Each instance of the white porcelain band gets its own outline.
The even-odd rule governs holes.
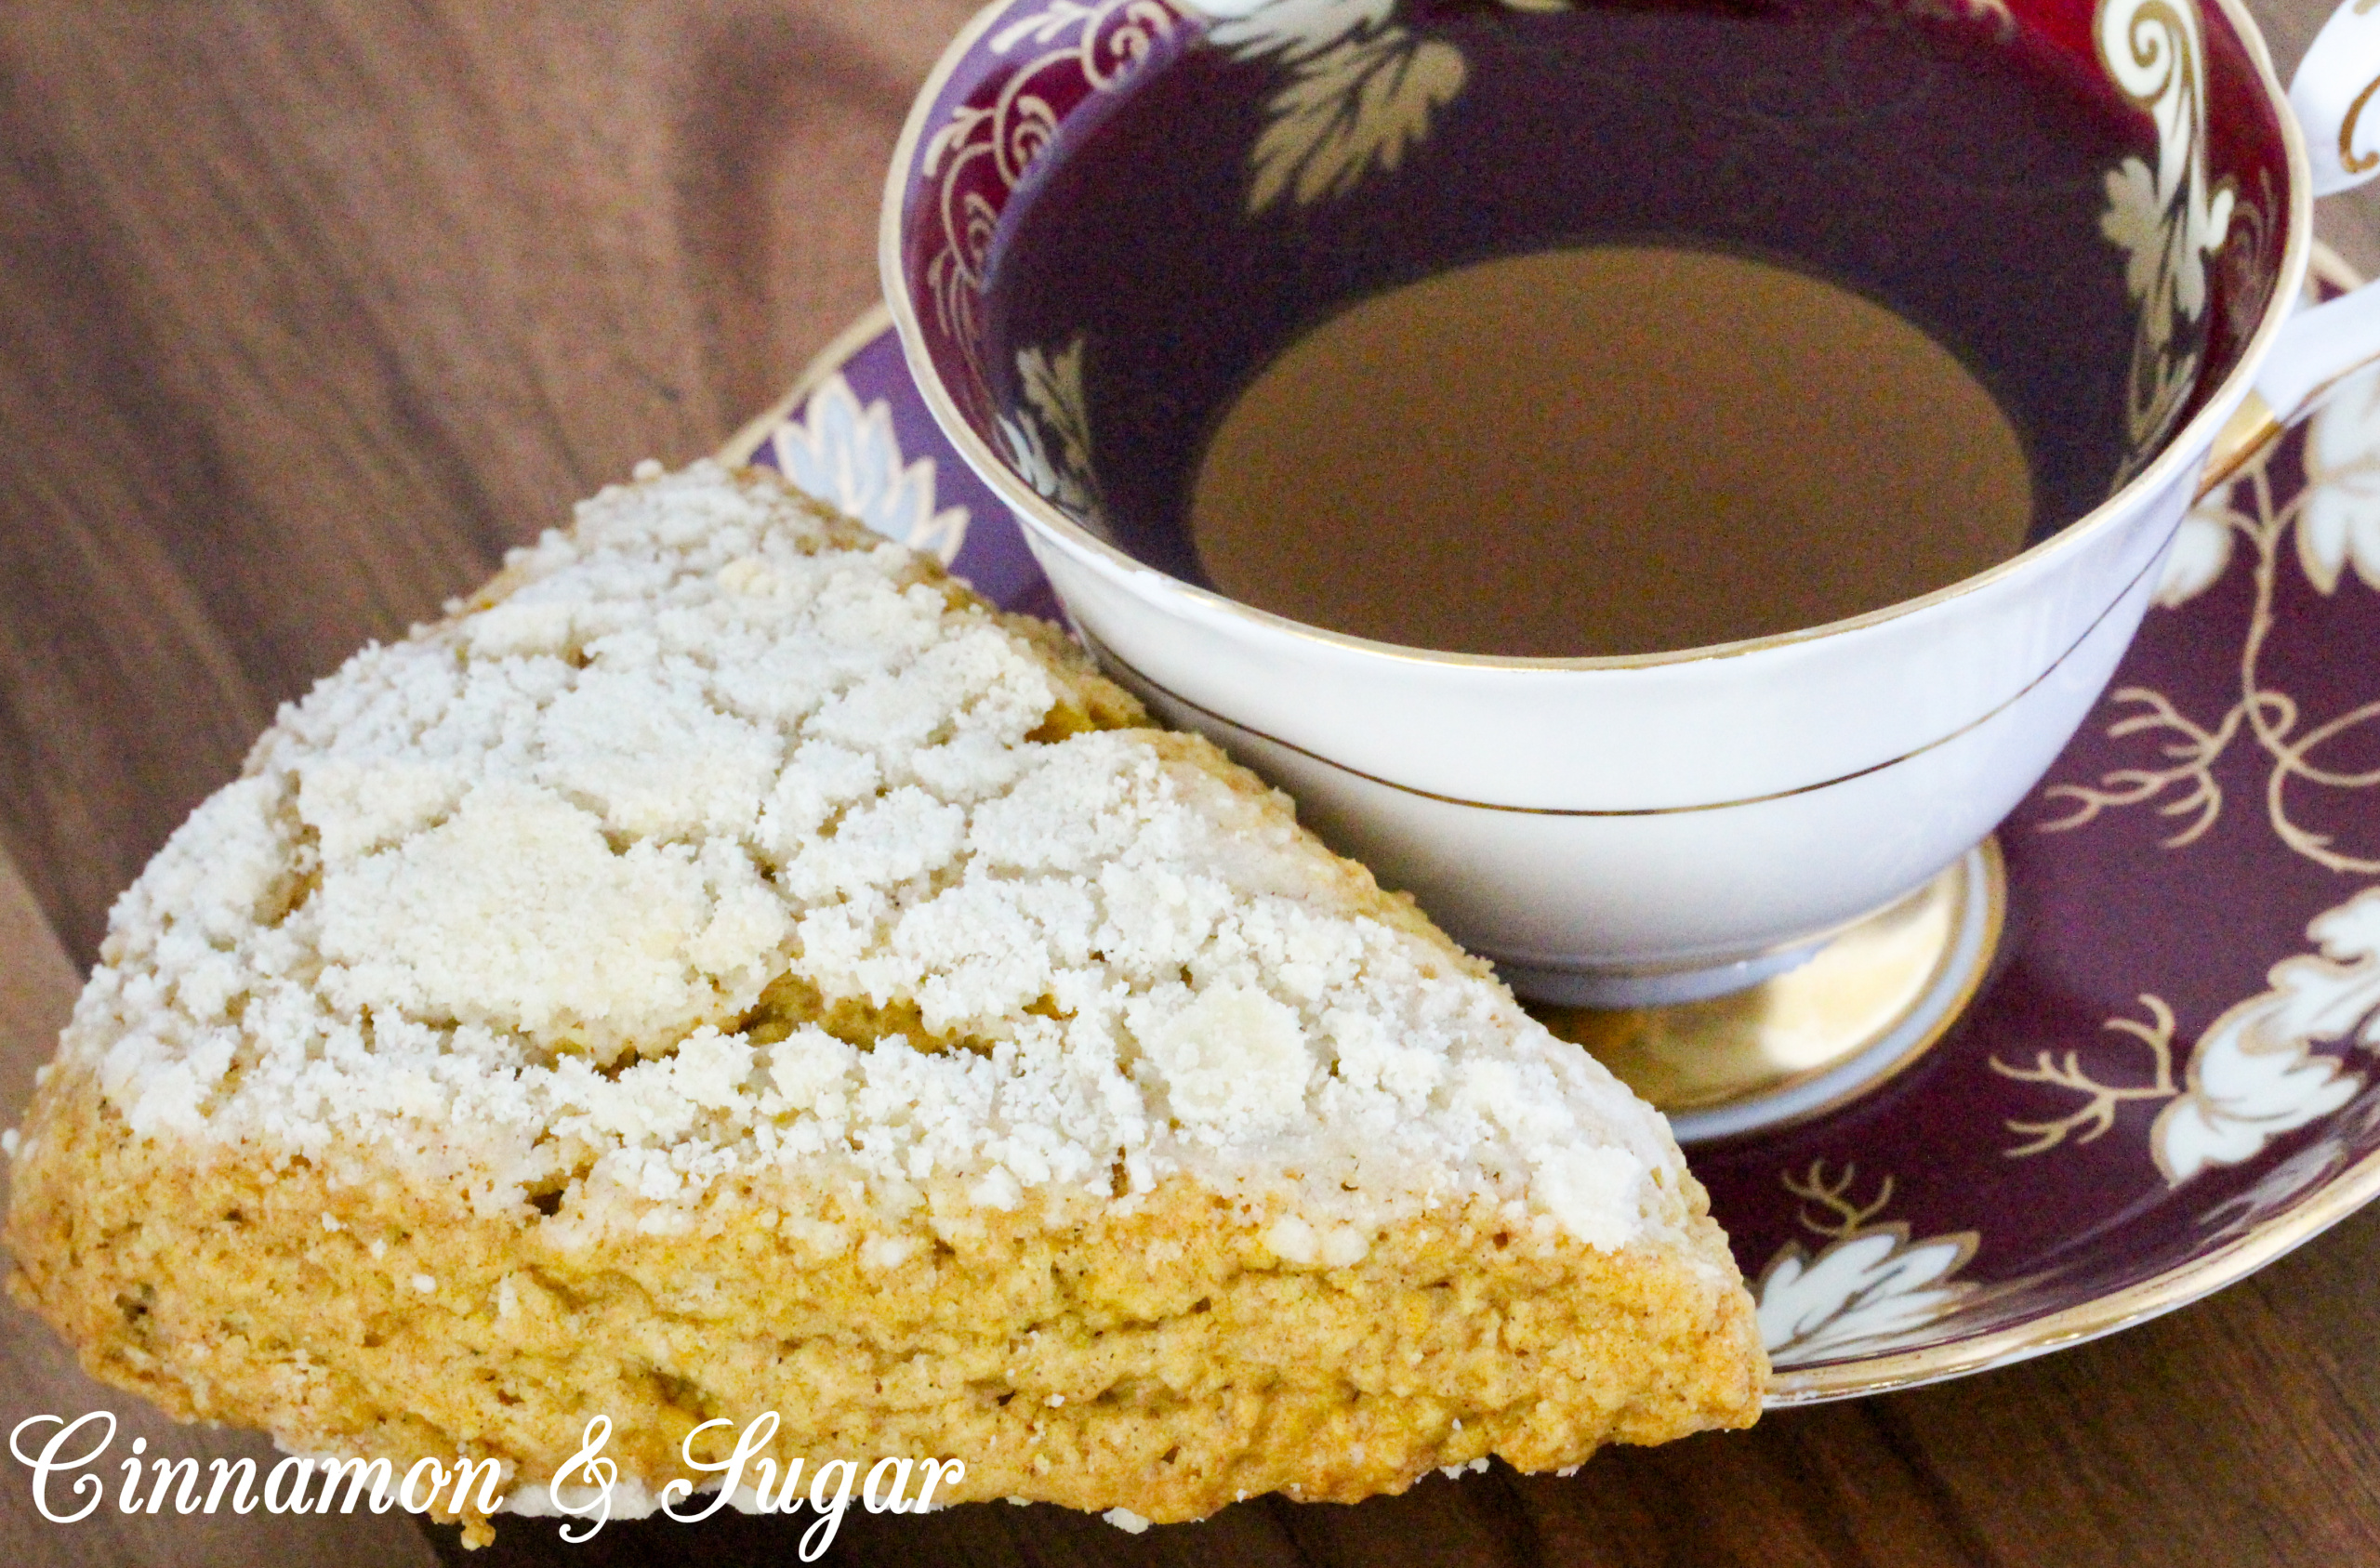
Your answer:
[[[2306,138],[2312,192],[2318,197],[2350,189],[2380,174],[2380,8],[2367,0],[2346,0],[2319,32],[2291,84],[2287,99]]]
[[[2320,197],[2352,189],[2380,174],[2380,5],[2372,0],[2346,0],[2317,34],[2291,85],[2287,99],[2304,136],[2313,194]],[[2300,310],[2283,331],[2256,377],[2255,389],[2277,426],[2350,372],[2380,357],[2380,293],[2368,285],[2332,302]]]

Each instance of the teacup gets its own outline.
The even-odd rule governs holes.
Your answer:
[[[1013,511],[1084,642],[1164,718],[1203,731],[1297,797],[1305,820],[1543,1000],[1624,1007],[1714,995],[1792,964],[1830,935],[1904,899],[1979,843],[2040,778],[2096,700],[2149,603],[2177,523],[2203,483],[2320,386],[2380,346],[2380,326],[2289,323],[2307,265],[2314,178],[2300,132],[2246,11],[2223,0],[1815,0],[1769,7],[1599,7],[1591,0],[1001,0],[956,40],[913,108],[889,178],[880,243],[884,286],[913,374],[946,438]],[[1574,658],[1446,652],[1324,628],[1234,600],[1210,586],[1184,513],[1203,446],[1240,390],[1310,329],[1383,292],[1505,257],[1644,243],[1779,261],[1920,320],[2008,406],[2030,459],[2035,528],[2001,560],[1902,601],[1712,645]],[[2380,162],[2380,114],[2360,125],[2380,62],[2380,19],[2340,14],[2297,109],[2326,142],[2325,190]],[[2081,104],[2069,133],[2029,107],[2053,90]],[[1346,572],[1395,575],[1409,567],[1353,552]]]

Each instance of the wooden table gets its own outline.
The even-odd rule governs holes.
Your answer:
[[[193,804],[227,780],[272,712],[370,638],[390,639],[486,575],[497,555],[646,455],[678,463],[712,449],[875,295],[872,236],[881,170],[910,94],[971,0],[422,0],[94,7],[69,0],[19,0],[0,12],[0,1121],[15,1121],[99,941],[110,902]],[[1011,1563],[2212,1564],[2380,1562],[2380,1209],[2211,1300],[2108,1341],[1945,1387],[1772,1416],[1752,1432],[1604,1455],[1569,1481],[1493,1472],[1351,1509],[1251,1501],[1198,1526],[1130,1536],[1051,1508],[970,1507],[915,1522],[851,1518],[837,1550],[854,1561]],[[452,1531],[420,1534],[405,1519],[126,1519],[110,1509],[71,1528],[37,1517],[21,1466],[0,1461],[0,1562],[428,1563],[455,1552]],[[0,1314],[0,1421],[112,1407],[159,1452],[270,1452],[252,1435],[182,1430],[82,1377],[41,1325],[9,1307]],[[2324,211],[2326,232],[2367,272],[2380,263],[2380,199]],[[714,1561],[781,1559],[785,1538],[737,1522],[681,1540]],[[2285,76],[2327,4],[2268,0],[2261,7]],[[568,1561],[644,1561],[623,1532]],[[534,1526],[515,1525],[481,1564],[520,1556]]]

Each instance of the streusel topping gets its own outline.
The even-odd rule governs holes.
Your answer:
[[[1677,1222],[1680,1166],[1662,1123],[1581,1052],[1545,1034],[1499,985],[1298,830],[1285,803],[1236,778],[1198,741],[1099,722],[1094,678],[1047,638],[989,611],[904,549],[826,517],[768,476],[702,466],[605,491],[508,566],[499,597],[356,658],[278,718],[239,780],[205,803],[124,897],[66,1041],[138,1131],[364,1169],[366,1156],[469,1181],[482,1209],[665,1228],[721,1179],[778,1177],[900,1211],[926,1199],[1010,1208],[1032,1196],[1126,1204],[1172,1172],[1289,1200],[1273,1232],[1285,1258],[1360,1257],[1365,1219],[1482,1192],[1601,1247]]]

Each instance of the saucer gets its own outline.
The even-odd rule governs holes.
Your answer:
[[[1995,836],[2005,885],[1997,944],[1955,1017],[1858,1089],[1789,1123],[1695,1142],[1688,1156],[1752,1286],[1776,1372],[1769,1404],[1787,1407],[1939,1380],[2058,1349],[2138,1323],[2243,1277],[2380,1195],[2380,674],[2368,656],[2380,634],[2380,373],[2359,376],[2186,520],[2149,617],[2098,706],[2048,776]],[[1057,604],[1012,518],[936,432],[880,308],[834,343],[779,406],[747,427],[721,455],[768,465],[889,535],[932,554],[1003,608],[1056,616]],[[2353,278],[2318,248],[2317,271],[2334,290]]]

